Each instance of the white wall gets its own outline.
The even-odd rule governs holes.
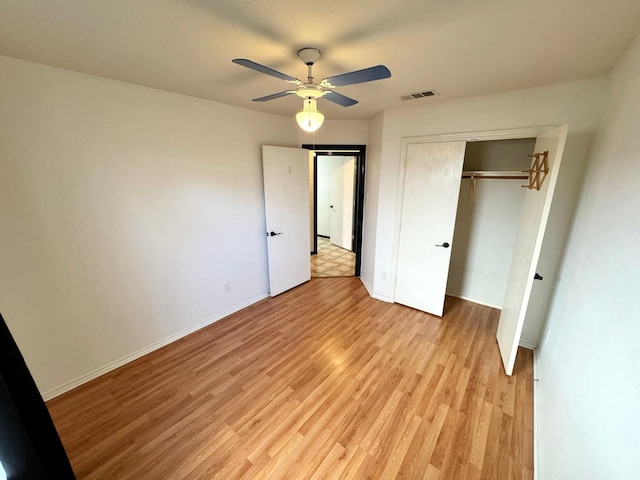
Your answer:
[[[545,480],[566,479],[637,479],[640,471],[640,284],[640,214],[640,185],[636,175],[640,157],[640,36],[614,69],[610,77],[609,96],[577,211],[576,217],[557,284],[547,326],[549,333],[548,341],[540,346],[538,362],[538,382],[540,478]]]
[[[298,129],[287,119],[8,58],[0,56],[0,220],[0,308],[42,392],[48,397],[136,355],[264,297],[268,286],[260,144],[296,145]],[[231,292],[224,293],[224,282],[231,282]]]
[[[472,199],[469,199],[471,179],[463,179],[461,183],[459,203],[452,245],[451,258],[446,293],[458,297],[477,303],[497,308],[502,308],[514,247],[524,195],[523,189],[513,180],[477,180]]]

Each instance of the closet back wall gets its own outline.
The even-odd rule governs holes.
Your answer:
[[[524,190],[521,186],[526,180],[508,179],[477,179],[472,190],[472,180],[462,178],[447,288],[447,294],[497,308],[501,308],[509,272],[524,194]],[[533,152],[536,139],[467,142],[463,170],[506,171],[523,170],[528,168],[531,159],[526,156]]]

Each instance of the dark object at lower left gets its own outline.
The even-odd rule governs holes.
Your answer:
[[[0,315],[0,461],[10,480],[70,480],[76,478],[51,417],[21,354],[1,314]]]

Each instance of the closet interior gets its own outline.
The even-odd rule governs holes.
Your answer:
[[[449,295],[501,309],[507,283],[525,192],[530,184],[528,171],[532,164],[532,156],[536,138],[467,142],[464,159],[462,179],[460,189],[446,292]]]

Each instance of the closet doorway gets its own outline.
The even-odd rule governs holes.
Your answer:
[[[311,193],[311,265],[312,277],[351,276],[360,276],[364,190],[365,145],[302,145],[313,152],[313,157],[310,162],[311,180],[310,185]]]
[[[519,179],[526,187],[517,222],[517,231],[510,258],[497,335],[499,345],[506,374],[511,375],[528,307],[543,239],[565,144],[568,127],[564,125],[559,127],[540,127],[498,131],[409,138],[403,140],[403,168],[399,177],[399,222],[396,229],[395,301],[441,316],[445,300],[445,292],[449,274],[450,248],[454,241],[453,225],[455,221],[466,145],[470,142],[496,140],[535,138],[535,146],[529,155],[531,163],[525,178]],[[510,170],[509,172],[474,171],[478,178],[482,175],[498,177],[524,173]],[[430,297],[428,306],[410,303],[425,296]],[[446,203],[444,218],[439,218],[434,212],[442,207]],[[445,189],[429,188],[442,182],[447,185]],[[503,207],[508,200],[502,196],[497,203]],[[495,228],[490,228],[490,234],[495,235]]]
[[[502,309],[526,189],[521,186],[527,182],[527,175],[522,173],[530,167],[531,158],[527,156],[534,151],[535,138],[467,142],[464,156],[463,169],[458,198],[453,242],[445,294],[495,308]]]

